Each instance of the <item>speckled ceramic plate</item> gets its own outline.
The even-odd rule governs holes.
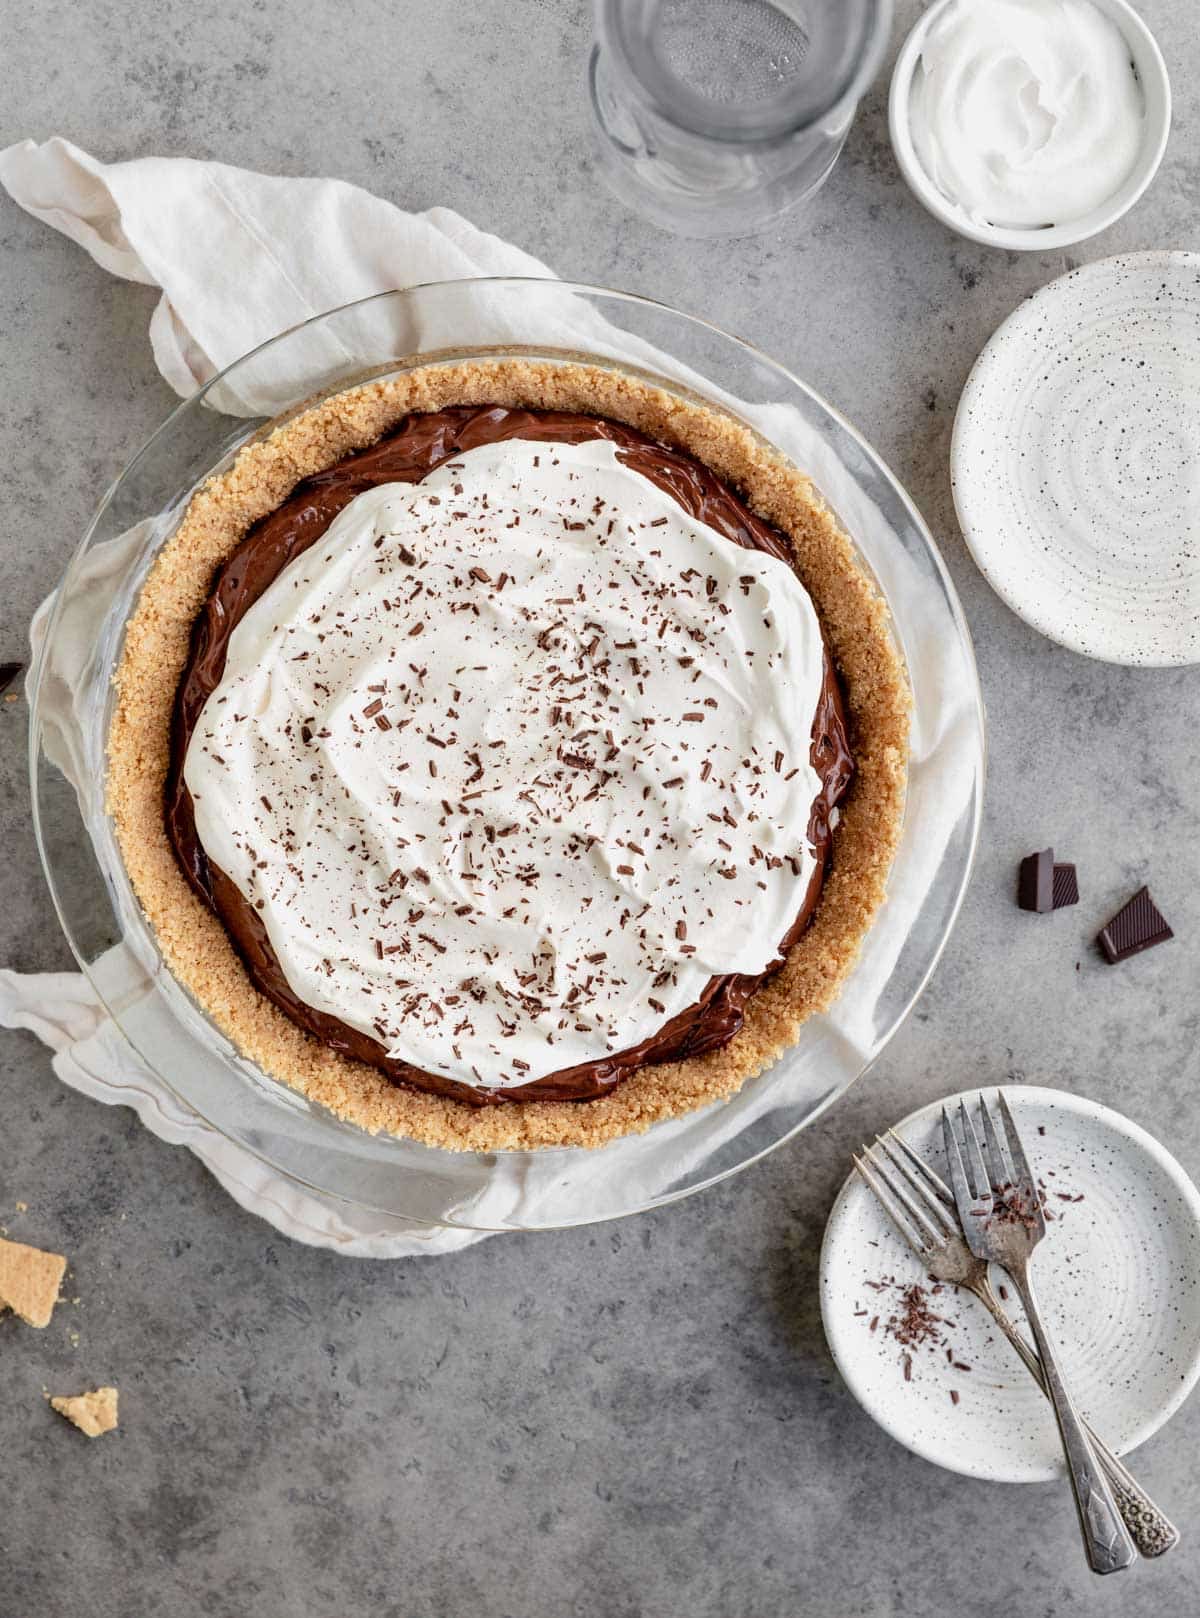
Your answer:
[[[1025,1087],[1006,1089],[1033,1167],[1046,1187],[1048,1231],[1033,1260],[1033,1279],[1071,1388],[1086,1418],[1119,1454],[1148,1439],[1178,1409],[1200,1374],[1200,1194],[1179,1165],[1147,1132],[1107,1108],[1063,1092]],[[837,1199],[828,1224],[821,1257],[821,1304],[827,1340],[846,1383],[869,1414],[906,1448],[950,1470],[996,1481],[1045,1481],[1063,1473],[1061,1453],[1051,1408],[977,1300],[948,1288],[927,1300],[940,1319],[938,1340],[904,1348],[888,1324],[904,1310],[903,1288],[930,1280],[861,1181],[852,1173]],[[941,1149],[940,1101],[909,1116],[896,1130],[946,1178]],[[1012,1288],[1008,1286],[1010,1313],[1025,1325]]]
[[[1145,252],[1110,258],[1068,273],[1029,299],[1002,324],[980,355],[968,379],[956,415],[951,454],[953,496],[964,537],[982,571],[1010,608],[1043,634],[1084,655],[1123,664],[1174,665],[1200,663],[1200,253]]]

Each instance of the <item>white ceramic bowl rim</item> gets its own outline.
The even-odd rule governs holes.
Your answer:
[[[917,155],[909,124],[909,106],[912,81],[927,31],[952,0],[936,0],[917,21],[901,48],[891,78],[888,107],[889,134],[899,167],[911,190],[928,212],[963,237],[982,244],[1015,251],[1044,251],[1075,245],[1110,227],[1135,205],[1153,180],[1164,154],[1170,130],[1172,107],[1170,82],[1162,52],[1144,19],[1126,0],[1090,0],[1119,26],[1129,48],[1145,97],[1146,113],[1140,157],[1122,185],[1103,204],[1076,220],[1034,230],[977,223],[933,183]]]

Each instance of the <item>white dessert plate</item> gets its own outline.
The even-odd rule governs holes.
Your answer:
[[[1087,1419],[1117,1453],[1126,1453],[1149,1438],[1177,1410],[1200,1376],[1200,1194],[1176,1161],[1145,1131],[1109,1108],[1057,1090],[1006,1087],[1032,1165],[1046,1187],[1047,1232],[1033,1259],[1032,1277],[1072,1392]],[[833,1207],[821,1254],[821,1306],[827,1340],[844,1379],[867,1413],[912,1452],[953,1471],[994,1481],[1033,1482],[1054,1479],[1065,1470],[1051,1408],[979,1302],[949,1287],[934,1296],[929,1278],[863,1183],[852,1172]],[[887,1324],[903,1307],[902,1290],[923,1283],[943,1340],[905,1348]],[[940,1100],[905,1119],[896,1131],[944,1176]],[[1025,1320],[1009,1283],[1007,1308],[1023,1328]]]
[[[1001,598],[1032,627],[1073,651],[1109,662],[1150,666],[1194,664],[1200,655],[1200,253],[1174,251],[1125,254],[1069,272],[1026,301],[996,331],[970,373],[958,407],[951,449],[952,488],[960,526],[975,560]]]

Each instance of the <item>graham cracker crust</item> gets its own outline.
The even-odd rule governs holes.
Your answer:
[[[108,747],[107,804],[126,869],[168,968],[239,1050],[267,1073],[352,1124],[452,1150],[484,1151],[562,1146],[597,1146],[732,1095],[794,1042],[804,1021],[835,1001],[884,898],[903,815],[910,693],[884,601],[855,559],[853,547],[807,478],[748,428],[715,408],[598,364],[500,359],[436,364],[350,389],[303,409],[240,450],[230,468],[204,483],[155,561],[127,626]],[[377,1070],[337,1054],[309,1037],[255,989],[220,922],[189,889],[165,833],[163,806],[173,702],[186,660],[192,623],[207,598],[213,573],[256,521],[276,508],[300,481],[374,442],[409,412],[483,403],[583,412],[623,421],[694,456],[737,489],[756,512],[792,539],[797,572],[812,596],[844,685],[857,771],[834,835],[832,861],[817,913],[780,972],[749,1001],[743,1028],[724,1049],[684,1061],[642,1068],[606,1096],[587,1101],[508,1104],[482,1108],[392,1086]]]

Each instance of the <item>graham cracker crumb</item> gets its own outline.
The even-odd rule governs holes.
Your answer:
[[[50,1399],[51,1406],[91,1439],[115,1429],[118,1424],[118,1390],[110,1385],[75,1396],[57,1396]]]
[[[66,1257],[0,1238],[0,1309],[9,1308],[31,1327],[43,1328],[49,1324],[66,1266]]]
[[[17,1201],[15,1204],[15,1211],[19,1213],[25,1213],[28,1209],[28,1204],[23,1201]]]
[[[885,603],[856,559],[853,545],[804,474],[744,424],[710,405],[632,375],[583,361],[501,359],[430,364],[320,400],[245,445],[228,469],[203,484],[154,563],[128,623],[109,740],[108,806],[131,883],[171,971],[244,1055],[266,1072],[352,1124],[453,1150],[476,1151],[598,1145],[733,1094],[793,1044],[805,1019],[834,1002],[883,899],[903,814],[910,695]],[[221,923],[188,887],[166,836],[163,813],[173,702],[188,652],[192,623],[207,598],[213,574],[255,521],[277,508],[300,481],[374,442],[405,415],[453,404],[492,404],[589,413],[623,421],[696,457],[738,490],[756,512],[791,538],[797,572],[814,600],[846,692],[857,772],[834,835],[832,864],[815,918],[778,974],[750,1000],[741,1032],[723,1049],[689,1060],[641,1068],[606,1096],[586,1102],[536,1102],[477,1108],[440,1096],[397,1088],[375,1069],[340,1055],[306,1035],[253,987]]]

